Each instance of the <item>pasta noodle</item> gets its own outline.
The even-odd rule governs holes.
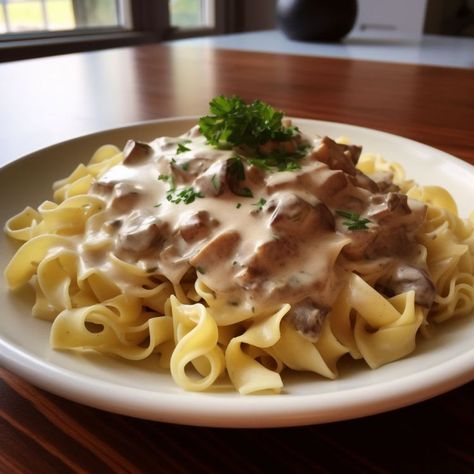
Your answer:
[[[28,207],[7,221],[4,232],[22,243],[5,270],[5,278],[12,291],[30,282],[36,294],[33,316],[52,321],[50,345],[57,350],[94,350],[136,361],[155,355],[181,388],[194,391],[207,390],[227,378],[241,394],[281,392],[285,370],[309,371],[334,380],[338,375],[338,362],[343,356],[362,360],[373,369],[406,356],[415,350],[417,335],[433,323],[471,314],[474,308],[474,217],[464,220],[458,217],[456,203],[445,189],[434,186],[420,186],[406,179],[402,167],[377,155],[363,155],[344,138],[337,143],[325,137],[306,137],[296,132],[283,140],[271,139],[259,147],[256,160],[245,147],[228,150],[209,147],[202,134],[203,128],[195,127],[182,137],[158,139],[151,143],[129,142],[123,151],[109,144],[97,150],[87,165],[79,165],[68,177],[54,184],[54,201],[45,201],[36,209]],[[269,159],[276,150],[286,161],[283,169]]]

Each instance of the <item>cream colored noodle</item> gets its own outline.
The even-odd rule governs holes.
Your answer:
[[[199,391],[232,386],[242,394],[279,393],[284,387],[285,370],[308,371],[332,379],[338,376],[338,362],[342,356],[363,360],[372,369],[406,356],[415,350],[418,332],[426,333],[430,324],[456,317],[471,315],[474,307],[474,219],[462,220],[457,214],[456,204],[445,189],[434,186],[421,186],[407,180],[400,164],[387,162],[377,155],[362,155],[357,168],[367,175],[389,174],[393,183],[409,197],[427,204],[426,217],[414,236],[416,252],[410,256],[410,263],[426,269],[435,287],[434,301],[430,310],[415,302],[415,290],[410,290],[391,296],[382,293],[374,282],[383,281],[387,271],[383,258],[347,261],[345,284],[340,288],[329,278],[326,300],[332,302],[315,341],[305,336],[291,320],[292,302],[256,302],[226,287],[226,273],[208,275],[200,270],[198,261],[191,269],[171,255],[170,263],[157,272],[151,260],[135,261],[126,253],[134,251],[131,240],[121,253],[113,251],[118,238],[108,227],[115,225],[110,218],[110,200],[97,186],[109,184],[103,177],[116,177],[119,182],[126,169],[124,152],[113,146],[107,145],[98,149],[87,165],[79,165],[68,177],[54,184],[54,200],[44,202],[36,209],[29,207],[7,221],[4,231],[12,238],[23,242],[5,270],[6,281],[12,290],[30,283],[36,294],[33,316],[52,321],[50,343],[57,350],[93,350],[133,360],[157,357],[163,369],[169,370],[176,383],[185,390]],[[174,204],[164,199],[165,181],[136,172],[137,190],[147,186],[151,178],[162,192],[150,195],[146,204],[151,209],[165,209],[174,225],[181,225],[188,209],[184,203]],[[349,242],[347,235],[327,236],[320,234],[317,265],[319,272],[329,272],[340,260],[342,251]],[[155,155],[168,164],[179,139],[164,138],[154,142]],[[205,148],[200,141],[188,159],[226,159],[216,150],[203,155]],[[307,179],[302,173],[273,176],[267,187],[284,188],[287,179]],[[196,199],[197,212],[216,209],[216,199]],[[252,238],[243,220],[240,224],[246,238]],[[317,172],[330,172],[318,162],[314,165]],[[308,244],[309,249],[301,252],[310,260],[313,244]],[[245,209],[246,216],[250,214],[256,198]],[[227,237],[231,243],[239,237],[231,233]],[[236,196],[235,203],[242,203],[246,198]],[[122,206],[119,195],[113,205]],[[234,295],[238,304],[230,300],[229,294]],[[193,130],[183,137],[192,139]]]

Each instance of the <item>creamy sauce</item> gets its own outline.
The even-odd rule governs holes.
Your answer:
[[[132,264],[151,276],[164,276],[174,284],[196,272],[207,286],[231,305],[255,311],[283,303],[293,304],[310,300],[315,308],[330,308],[346,280],[348,273],[371,262],[387,268],[414,252],[414,236],[425,216],[425,206],[395,192],[383,193],[376,183],[354,168],[361,150],[336,144],[328,139],[301,137],[301,141],[308,144],[308,154],[299,162],[302,168],[291,171],[262,170],[250,164],[244,155],[240,159],[245,176],[243,180],[230,176],[229,168],[238,156],[236,150],[217,150],[209,147],[196,126],[182,137],[157,139],[149,144],[131,143],[125,148],[125,162],[110,169],[92,187],[90,192],[106,201],[105,209],[91,218],[80,251],[83,270],[98,268],[110,275],[122,289],[134,284],[133,279],[110,259],[110,255]],[[338,211],[354,212],[370,221],[366,229],[350,230]],[[191,188],[195,198],[186,204],[186,194],[178,203],[180,193]],[[188,149],[178,154],[179,143]]]

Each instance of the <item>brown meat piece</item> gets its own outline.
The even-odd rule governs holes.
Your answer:
[[[370,175],[372,180],[376,183],[379,189],[379,192],[385,193],[392,192],[400,192],[400,187],[393,183],[393,173],[386,171],[378,171]]]
[[[162,222],[155,215],[140,210],[136,210],[131,213],[129,217],[125,220],[118,234],[117,249],[132,252],[136,254],[142,254],[155,247],[159,247],[166,236],[167,230],[167,224]]]
[[[361,154],[362,148],[361,146],[355,145],[347,145],[339,144],[340,147],[343,147],[343,151],[346,156],[350,157],[350,158],[354,165],[357,165],[358,162]]]
[[[397,295],[411,290],[415,290],[415,303],[429,309],[433,304],[436,294],[436,289],[434,284],[426,271],[417,267],[406,264],[402,264],[396,268],[387,284],[385,285],[387,289]]]
[[[353,155],[346,145],[342,145],[338,144],[333,140],[326,136],[321,139],[319,145],[316,150],[313,151],[312,158],[318,160],[327,164],[329,168],[342,170],[352,176],[356,176],[356,170],[353,159]]]
[[[198,176],[194,182],[196,188],[206,196],[218,196],[225,192],[227,180],[227,160],[222,160],[214,163],[203,173],[199,176]]]
[[[387,193],[389,194],[372,196],[370,200],[371,202],[369,209],[368,208],[367,214],[370,219],[374,219],[378,221],[389,218],[394,218],[397,216],[404,216],[410,214],[411,212],[407,202],[407,196],[403,194],[392,192]]]
[[[97,194],[105,196],[110,196],[114,188],[118,181],[115,179],[108,178],[106,174],[97,181],[94,182],[91,187],[91,192]]]
[[[350,181],[354,184],[353,185],[367,190],[373,193],[378,193],[379,189],[378,185],[370,178],[359,170],[356,169],[355,175],[350,177]]]
[[[298,246],[294,239],[282,237],[265,242],[257,247],[255,253],[244,263],[244,267],[235,275],[235,281],[241,286],[246,289],[256,288],[260,284],[262,280],[266,280],[268,276],[274,274],[284,266],[286,262],[297,254]]]
[[[272,213],[270,220],[270,226],[279,232],[284,234],[293,235],[304,237],[319,230],[334,230],[334,218],[331,212],[324,203],[320,202],[313,206],[308,202],[293,193],[281,193],[278,197],[274,198],[267,203],[266,207],[266,211]]]
[[[153,148],[149,144],[139,141],[129,140],[126,145],[124,149],[124,164],[131,165],[137,164],[142,162],[147,159],[153,155]]]
[[[331,308],[317,306],[309,297],[291,306],[291,311],[287,314],[286,318],[304,338],[314,343],[318,341],[321,332],[322,326]]]
[[[113,197],[111,201],[111,207],[116,210],[123,213],[131,210],[136,205],[141,193],[137,187],[126,182],[121,182],[116,184],[114,188]]]
[[[208,236],[212,228],[217,222],[211,218],[209,212],[205,211],[200,211],[183,217],[180,221],[179,228],[179,232],[184,240],[189,243],[201,240]]]
[[[204,271],[217,265],[221,265],[223,261],[230,259],[234,253],[241,239],[241,237],[239,233],[235,231],[226,231],[216,236],[200,249],[200,251],[190,259],[190,264],[196,268],[204,269]]]
[[[342,250],[342,254],[346,257],[351,260],[357,260],[365,258],[368,249],[376,238],[377,236],[377,231],[370,229],[365,230],[361,230],[347,231],[347,236],[351,238],[351,242],[345,246]]]

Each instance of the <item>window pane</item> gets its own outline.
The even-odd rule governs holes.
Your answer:
[[[9,29],[13,32],[18,32],[40,30],[45,29],[45,22],[42,10],[41,0],[9,0],[6,5],[6,12],[8,16]]]
[[[69,30],[79,28],[125,26],[124,11],[130,0],[0,0],[0,33],[16,33],[36,31]]]
[[[72,0],[47,0],[46,7],[47,21],[49,30],[63,30],[74,29],[76,26],[73,7]]]
[[[78,26],[87,27],[114,26],[118,26],[119,24],[118,9],[116,0],[75,0],[74,5]]]
[[[211,9],[214,2],[211,0],[169,0],[170,18],[170,22],[172,26],[183,28],[212,26],[213,22]]]
[[[0,33],[5,33],[7,30],[5,22],[5,18],[3,6],[0,3]]]

